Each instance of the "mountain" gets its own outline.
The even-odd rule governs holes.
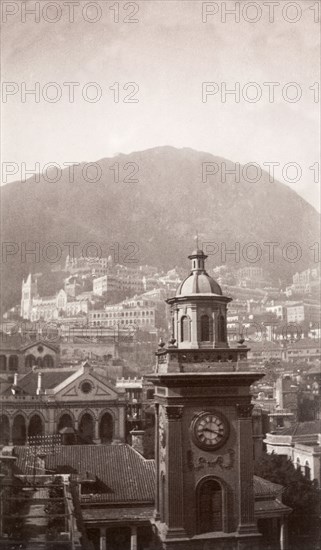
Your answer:
[[[188,269],[186,257],[194,246],[193,237],[198,230],[200,243],[217,243],[204,248],[213,253],[209,256],[208,268],[227,262],[236,266],[251,265],[263,266],[276,279],[288,280],[293,273],[311,266],[314,260],[312,247],[319,239],[319,215],[313,207],[287,186],[277,181],[270,182],[268,173],[263,172],[258,182],[254,182],[255,170],[240,170],[240,180],[230,173],[222,178],[222,166],[228,170],[235,169],[235,162],[186,148],[159,147],[143,151],[102,159],[91,165],[84,163],[74,167],[74,177],[69,167],[57,172],[54,168],[38,180],[34,176],[25,182],[14,182],[2,187],[2,242],[17,243],[17,253],[7,259],[2,253],[2,292],[5,308],[20,301],[21,278],[29,272],[49,271],[54,267],[57,250],[66,256],[68,242],[80,243],[74,249],[79,256],[85,243],[94,242],[99,245],[103,255],[115,255],[115,243],[119,243],[119,263],[125,263],[132,258],[143,264],[147,263],[164,268],[180,265]],[[29,256],[25,261],[21,254],[22,242],[31,247],[38,243],[40,257],[36,259]],[[231,255],[224,256],[224,245],[228,249],[240,246],[240,258],[236,259]],[[217,173],[202,179],[202,163],[208,163],[209,170],[217,169]],[[297,261],[292,261],[296,252],[291,246],[284,248],[293,241],[303,256]],[[269,248],[265,243],[278,243],[274,245],[275,258],[268,254]],[[248,261],[261,251],[262,255],[257,262]],[[55,242],[59,248],[45,247],[48,242]],[[89,247],[87,254],[94,257],[95,249]],[[256,248],[247,245],[251,242],[257,243]],[[126,249],[130,242],[137,244]]]

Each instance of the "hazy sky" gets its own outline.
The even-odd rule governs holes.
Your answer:
[[[269,2],[218,2],[155,0],[137,2],[26,2],[28,9],[40,8],[40,19],[37,14],[28,14],[24,23],[21,2],[3,2],[2,63],[3,81],[16,84],[6,86],[6,90],[14,92],[2,105],[3,140],[2,161],[17,163],[18,173],[8,179],[20,179],[22,162],[30,169],[39,161],[41,168],[48,162],[55,162],[61,165],[65,162],[93,161],[121,152],[125,153],[161,145],[195,148],[228,158],[236,162],[279,162],[276,175],[319,209],[319,185],[316,173],[309,168],[318,161],[320,102],[315,84],[319,79],[320,52],[319,47],[320,27],[316,21],[318,1],[274,2],[274,16]],[[294,169],[280,171],[289,162],[298,163],[303,171],[297,182],[289,183],[289,178],[295,178]],[[241,93],[239,103],[230,95],[224,96],[224,86],[230,90],[239,83]],[[208,89],[217,92],[202,102],[202,82],[216,83]],[[40,102],[29,94],[23,97],[23,86],[31,90],[39,82]],[[75,101],[70,103],[67,82],[80,83],[75,89]],[[241,9],[240,22],[235,22],[235,15],[225,15],[224,10]],[[276,82],[274,102],[269,95],[268,82]],[[53,104],[43,98],[53,98],[60,88],[63,97]],[[138,88],[138,92],[131,97],[139,102],[125,103],[123,99]],[[84,101],[95,97],[97,90],[103,93],[97,102]],[[250,101],[256,94],[263,95],[256,103]],[[137,83],[126,90],[122,87],[131,82]],[[290,102],[297,94],[303,95],[295,102]],[[50,82],[56,82],[55,87],[45,87]],[[85,87],[90,82],[96,83],[95,87]],[[119,102],[114,101],[119,89]]]

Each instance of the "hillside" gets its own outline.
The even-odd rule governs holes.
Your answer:
[[[276,278],[287,280],[294,272],[313,265],[313,251],[308,249],[318,240],[319,215],[316,210],[287,186],[277,181],[270,183],[268,174],[264,172],[259,182],[251,184],[242,177],[237,184],[234,176],[228,173],[224,184],[220,173],[209,177],[207,182],[202,182],[202,162],[212,162],[220,166],[224,161],[228,168],[235,168],[234,163],[209,154],[188,149],[177,149],[170,147],[159,147],[145,151],[98,160],[102,175],[99,182],[94,183],[87,180],[95,177],[96,169],[89,170],[87,177],[83,177],[84,164],[75,168],[73,182],[68,168],[59,173],[59,181],[52,183],[41,177],[38,183],[34,177],[24,182],[15,182],[2,187],[2,242],[16,242],[20,251],[22,242],[39,243],[41,252],[47,242],[58,242],[65,257],[68,242],[81,243],[75,248],[78,253],[87,242],[98,242],[104,255],[113,254],[113,243],[118,242],[120,246],[120,262],[124,262],[126,253],[134,252],[133,256],[139,264],[146,263],[169,269],[175,265],[188,266],[186,257],[193,246],[193,237],[198,230],[200,242],[216,242],[220,247],[234,248],[237,242],[245,253],[240,258],[239,265],[249,265],[245,244],[255,241],[263,252],[262,257],[255,265],[261,265]],[[2,257],[2,296],[5,308],[20,300],[21,278],[30,271],[37,272],[52,269],[53,265],[42,257],[37,263],[31,257],[24,263],[18,253],[6,261]],[[281,248],[293,240],[302,248],[302,259],[294,263],[282,257]],[[224,256],[219,252],[210,257],[209,266],[219,265],[224,262]],[[279,243],[275,248],[275,261],[269,261],[267,242]],[[140,171],[131,178],[139,181],[122,181],[132,172],[134,165],[125,163],[135,163]],[[137,244],[136,248],[123,249],[129,241]],[[119,167],[119,182],[115,181],[115,172]],[[227,261],[236,264],[232,255]]]

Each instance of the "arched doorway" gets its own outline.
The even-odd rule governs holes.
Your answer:
[[[28,429],[28,437],[40,436],[43,435],[43,423],[41,418],[38,414],[34,414],[31,418],[29,422]]]
[[[46,368],[52,368],[54,367],[54,363],[53,358],[51,355],[48,354],[44,356],[43,363],[43,367]]]
[[[30,354],[28,354],[25,359],[25,366],[27,369],[31,369],[36,363],[36,359],[35,359],[34,355]]]
[[[26,442],[26,422],[24,417],[20,414],[14,418],[12,432],[12,440],[14,445],[24,445]]]
[[[58,433],[64,428],[72,428],[74,423],[72,418],[69,413],[64,413],[60,418],[59,420],[57,429]]]
[[[114,429],[113,422],[113,418],[111,414],[107,412],[102,416],[102,417],[100,421],[99,430],[99,435],[101,442],[101,443],[106,444],[111,443],[113,439],[113,433]]]
[[[3,414],[0,418],[0,444],[6,445],[9,443],[10,437],[10,429],[9,420],[7,416]]]
[[[0,371],[4,372],[6,371],[7,363],[7,359],[5,355],[0,355]]]
[[[197,501],[198,523],[198,533],[202,533],[223,531],[223,501],[222,488],[220,483],[213,479],[206,479],[208,480],[201,481],[197,489]]]
[[[85,413],[82,417],[79,424],[79,434],[82,439],[84,443],[88,443],[89,444],[93,442],[94,436],[94,422],[93,418],[90,413]]]

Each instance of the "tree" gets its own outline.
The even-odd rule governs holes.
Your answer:
[[[317,548],[314,544],[320,534],[320,492],[316,481],[312,481],[303,476],[300,470],[295,468],[290,459],[284,455],[270,454],[264,453],[254,465],[255,474],[274,483],[281,484],[284,488],[282,502],[293,509],[289,519],[289,532],[294,547],[302,548],[302,540],[304,537],[305,543],[305,548]]]

